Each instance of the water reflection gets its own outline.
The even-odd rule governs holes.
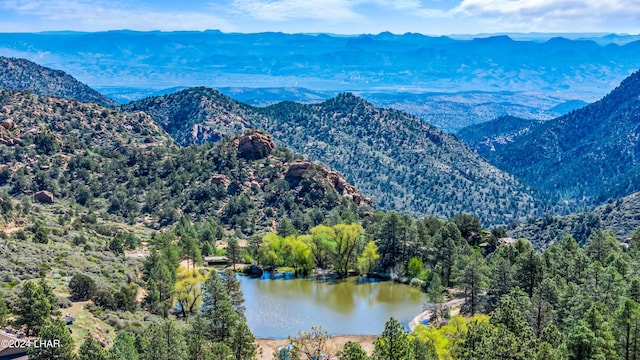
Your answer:
[[[298,330],[309,330],[313,326],[320,325],[331,334],[378,334],[384,329],[384,323],[389,317],[394,316],[405,324],[421,310],[421,304],[427,297],[418,290],[405,285],[384,281],[368,281],[357,278],[349,278],[341,281],[329,278],[313,280],[309,279],[256,279],[240,277],[241,287],[246,299],[246,313],[249,325],[257,337],[283,338],[297,334]]]

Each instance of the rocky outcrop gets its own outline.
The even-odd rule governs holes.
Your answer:
[[[319,180],[332,187],[337,193],[350,200],[352,200],[358,205],[365,205],[372,206],[371,200],[360,193],[357,188],[347,182],[338,172],[330,171],[325,167],[320,165],[316,165],[305,161],[300,161],[298,162],[290,163],[286,173],[285,178],[288,182],[296,184],[300,181],[305,174],[312,176],[311,172],[315,171]]]
[[[48,191],[39,191],[34,194],[34,200],[40,203],[49,204],[53,204],[54,202],[54,198],[53,194]]]
[[[231,184],[231,180],[226,176],[221,174],[213,174],[211,177],[211,182],[218,185],[222,185],[226,188]]]
[[[254,160],[262,159],[270,154],[275,149],[275,144],[271,136],[265,133],[259,132],[256,132],[244,135],[235,140],[234,143],[237,147],[239,155],[247,159]]]
[[[11,119],[5,119],[1,122],[1,126],[6,129],[8,130],[12,130],[15,126],[15,122]]]

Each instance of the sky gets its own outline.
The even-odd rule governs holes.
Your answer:
[[[409,32],[431,35],[546,32],[561,33],[571,32],[640,34],[640,0],[370,0],[111,0],[0,0],[0,32],[31,32],[71,30],[75,31],[136,30],[200,30],[215,29],[227,32],[249,33],[271,31],[290,33],[375,34],[386,31],[398,34]]]

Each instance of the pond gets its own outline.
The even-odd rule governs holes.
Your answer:
[[[388,281],[376,282],[364,281],[358,278],[350,278],[340,281],[322,281],[311,279],[290,278],[268,279],[252,278],[240,276],[241,289],[245,297],[246,315],[249,326],[257,338],[284,338],[297,335],[299,330],[309,331],[312,326],[320,326],[332,335],[378,335],[383,331],[385,322],[392,316],[405,325],[416,315],[422,311],[422,304],[426,299],[426,294],[409,286]]]

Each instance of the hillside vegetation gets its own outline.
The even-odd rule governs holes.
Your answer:
[[[519,120],[509,135],[503,136],[501,127],[491,126],[492,135],[488,135],[489,141],[478,141],[466,136],[482,156],[501,169],[514,175],[525,183],[548,194],[558,203],[572,209],[601,204],[608,200],[625,196],[640,190],[640,148],[637,143],[640,138],[640,72],[635,72],[603,99],[559,118],[539,123],[534,123],[518,129]],[[501,137],[505,139],[499,147],[497,143]],[[499,120],[490,124],[498,124]]]
[[[56,70],[41,66],[28,60],[19,58],[9,58],[0,56],[0,88],[19,90],[30,90],[37,94],[46,95],[70,99],[75,99],[82,102],[90,102],[99,104],[105,106],[115,106],[116,102],[77,80],[61,70]]]
[[[506,173],[500,171],[485,161],[452,135],[446,134],[416,118],[396,110],[376,108],[353,94],[343,94],[319,104],[303,104],[284,102],[263,108],[255,108],[235,101],[212,89],[204,88],[193,88],[165,96],[149,98],[122,106],[125,111],[143,111],[153,117],[182,145],[215,141],[223,134],[231,136],[248,127],[262,129],[272,134],[278,143],[289,147],[313,160],[321,161],[341,173],[382,209],[391,209],[448,218],[462,212],[472,213],[488,224],[505,224],[534,214],[539,204],[525,186]]]

